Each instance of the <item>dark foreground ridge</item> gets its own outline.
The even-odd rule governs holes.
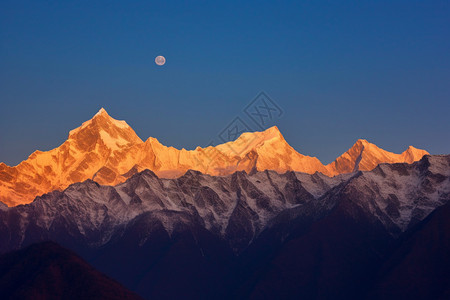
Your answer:
[[[2,299],[118,299],[138,300],[142,298],[122,286],[122,285],[96,270],[77,255],[53,242],[42,242],[18,251],[11,252],[0,256],[0,294]]]

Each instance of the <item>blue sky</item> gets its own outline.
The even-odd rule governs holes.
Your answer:
[[[264,91],[283,109],[284,114],[270,125],[277,125],[289,143],[301,153],[314,156],[327,163],[345,151],[359,138],[364,138],[387,150],[401,152],[410,144],[435,154],[450,153],[450,3],[446,1],[269,1],[242,2],[238,1],[197,1],[193,2],[151,1],[19,1],[0,2],[0,161],[13,165],[28,157],[34,150],[50,150],[66,140],[69,131],[89,119],[103,106],[113,117],[126,120],[144,141],[149,136],[158,138],[163,144],[190,149],[206,145],[224,129],[234,117],[240,116],[253,128],[250,120],[245,120],[244,108],[260,91]],[[158,55],[164,55],[168,62],[162,67],[155,66],[154,58]]]

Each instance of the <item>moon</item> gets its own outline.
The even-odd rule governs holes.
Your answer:
[[[155,63],[160,66],[164,65],[166,61],[165,57],[163,56],[157,56],[155,59]]]

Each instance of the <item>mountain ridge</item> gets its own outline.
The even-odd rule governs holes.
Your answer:
[[[230,175],[218,177],[191,170],[180,177],[172,179],[159,178],[154,172],[148,169],[133,175],[123,183],[114,186],[102,185],[90,179],[72,184],[63,191],[53,191],[36,198],[31,204],[0,208],[0,236],[15,238],[4,243],[14,247],[21,246],[29,234],[40,228],[42,232],[36,236],[45,237],[56,226],[61,226],[60,222],[66,222],[75,227],[72,240],[80,239],[94,244],[106,242],[112,238],[111,234],[141,214],[150,213],[161,222],[170,236],[179,216],[184,221],[183,214],[188,214],[192,220],[213,233],[224,236],[231,240],[247,237],[247,243],[264,228],[278,218],[284,222],[296,214],[295,209],[309,207],[306,212],[313,215],[317,212],[327,211],[335,205],[336,195],[340,195],[338,199],[349,197],[378,221],[394,236],[406,230],[424,218],[437,207],[446,203],[450,194],[450,155],[442,156],[427,156],[412,164],[381,164],[371,171],[361,171],[329,177],[320,173],[311,174],[289,171],[283,174],[269,170],[249,174],[244,171],[237,171]],[[245,215],[246,225],[233,226],[237,215]],[[230,230],[237,227],[244,227],[247,232],[230,236]],[[178,213],[178,217],[166,218],[163,214],[170,212]],[[8,227],[20,230],[13,235],[8,234]],[[295,212],[287,217],[281,215],[289,211]],[[14,224],[21,224],[19,229]]]
[[[311,174],[318,172],[330,176],[361,170],[371,170],[380,163],[411,162],[418,160],[429,152],[411,146],[401,154],[395,154],[384,150],[364,140],[358,140],[350,149],[328,165],[323,165],[318,158],[301,154],[289,145],[277,127],[273,126],[261,132],[243,133],[235,140],[215,146],[199,147],[193,150],[180,149],[165,146],[155,138],[150,137],[143,141],[125,121],[116,120],[109,115],[103,107],[92,118],[69,132],[67,140],[58,147],[48,151],[35,151],[25,160],[13,167],[0,162],[0,201],[10,206],[28,203],[38,196],[53,190],[61,190],[73,183],[91,179],[101,184],[114,185],[123,182],[133,174],[148,168],[163,178],[173,178],[181,176],[190,169],[217,176],[223,176],[241,170],[246,172],[272,170],[282,173],[290,170]]]
[[[282,174],[270,170],[248,173],[241,170],[225,176],[214,176],[190,169],[180,177],[169,179],[160,178],[152,171],[147,169],[132,175],[123,183],[114,186],[102,185],[90,179],[72,184],[62,192],[56,190],[35,199],[32,203],[13,207],[0,206],[0,253],[20,248],[45,240],[51,240],[77,253],[96,268],[148,299],[169,299],[180,298],[193,299],[230,298],[245,299],[285,293],[293,298],[304,297],[322,299],[363,299],[382,264],[392,252],[391,245],[441,207],[450,203],[450,155],[428,155],[413,163],[380,164],[372,171],[360,171],[329,177],[318,172],[313,174],[289,171]],[[389,292],[392,280],[381,275],[382,292]],[[400,260],[396,258],[393,263],[400,262],[399,271],[407,272],[409,264],[404,265],[403,255]],[[436,248],[441,244],[441,238],[433,239]],[[445,210],[440,219],[446,220]],[[428,245],[419,245],[419,251]],[[430,292],[434,284],[425,291]]]

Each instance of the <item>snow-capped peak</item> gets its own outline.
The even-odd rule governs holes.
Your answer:
[[[136,134],[132,128],[123,120],[116,120],[109,115],[103,107],[93,116],[93,118],[85,122],[79,127],[69,132],[69,139],[76,140],[83,140],[83,145],[87,141],[95,142],[93,141],[100,137],[106,144],[115,147],[116,141],[120,144],[131,144],[142,143],[142,141]]]
[[[99,111],[94,115],[94,117],[100,115],[107,115],[109,116],[106,110],[102,107],[101,107]]]

